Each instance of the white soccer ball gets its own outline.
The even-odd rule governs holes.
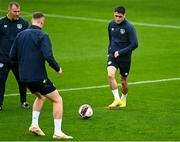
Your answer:
[[[93,111],[92,107],[88,104],[84,104],[80,106],[78,112],[80,116],[81,117],[85,119],[87,119],[91,117],[92,117],[93,113]]]

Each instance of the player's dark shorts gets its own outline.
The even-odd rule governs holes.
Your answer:
[[[23,82],[27,88],[32,92],[30,93],[34,93],[33,94],[38,92],[42,95],[46,95],[56,90],[56,88],[53,84],[49,79],[46,79],[42,81],[32,82]]]
[[[127,77],[129,73],[131,64],[131,61],[129,60],[119,60],[117,57],[117,59],[113,57],[108,56],[110,57],[108,57],[107,66],[114,66],[115,68],[120,70],[120,74],[124,77]]]

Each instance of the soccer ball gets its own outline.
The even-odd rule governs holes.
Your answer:
[[[92,117],[93,113],[92,107],[88,104],[84,104],[80,106],[78,112],[81,118],[82,117],[83,119],[87,119],[91,117]]]

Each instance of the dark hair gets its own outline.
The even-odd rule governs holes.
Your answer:
[[[34,12],[32,16],[33,19],[39,19],[43,17],[45,17],[43,13],[41,12]]]
[[[19,8],[20,7],[19,3],[18,3],[14,1],[13,1],[8,4],[8,8],[10,8],[14,5]]]
[[[125,8],[123,6],[119,6],[115,8],[114,12],[120,13],[124,15],[125,13]]]

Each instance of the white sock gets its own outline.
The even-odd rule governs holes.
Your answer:
[[[114,89],[113,91],[112,89],[113,96],[114,94],[114,99],[116,100],[120,100],[118,89]]]
[[[39,119],[40,112],[36,111],[33,111],[32,114],[32,126],[35,127],[39,127],[38,121]]]
[[[127,96],[127,94],[123,94],[122,92],[121,99],[121,100],[125,100]]]
[[[54,134],[57,135],[61,135],[62,133],[61,129],[62,119],[54,119]]]

